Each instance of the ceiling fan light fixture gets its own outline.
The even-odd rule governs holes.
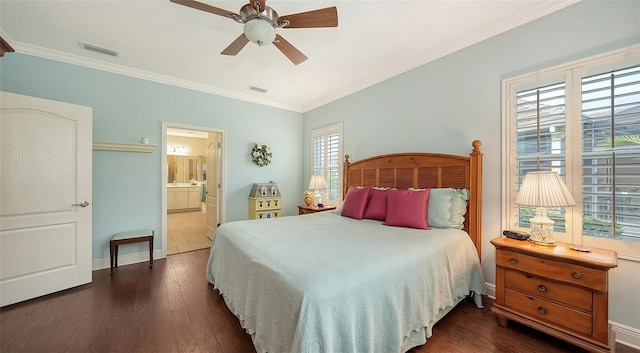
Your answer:
[[[276,36],[276,34],[274,26],[266,20],[260,18],[256,18],[250,20],[245,23],[244,28],[244,32],[246,37],[252,42],[260,46],[272,43]]]
[[[307,28],[338,27],[338,21],[337,8],[334,6],[316,10],[302,12],[288,15],[281,18],[273,8],[265,5],[266,0],[252,0],[243,6],[237,14],[217,7],[194,0],[169,0],[172,2],[206,12],[232,19],[237,22],[244,24],[244,32],[238,37],[219,54],[223,55],[236,56],[245,46],[250,41],[260,46],[266,45],[271,43],[294,64],[297,65],[308,59],[306,56],[280,35],[276,33],[276,28]]]

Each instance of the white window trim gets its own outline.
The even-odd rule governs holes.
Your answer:
[[[580,109],[573,109],[581,106],[581,98],[580,94],[569,95],[575,85],[581,85],[582,77],[640,64],[640,45],[633,45],[628,47],[527,74],[502,80],[502,223],[503,229],[514,229],[514,224],[509,220],[517,218],[517,209],[515,204],[517,180],[512,171],[512,166],[516,165],[516,159],[517,155],[515,146],[517,142],[515,136],[516,126],[514,106],[511,102],[515,100],[515,92],[547,85],[560,81],[564,81],[567,89],[567,100],[566,114],[567,120],[574,119],[576,114],[581,114]],[[554,233],[554,237],[558,241],[608,249],[616,251],[621,258],[640,262],[640,242],[633,242],[583,236],[581,231],[571,231],[579,228],[581,216],[581,207],[566,208],[566,224],[571,226],[566,233]],[[581,163],[573,160],[582,153],[580,143],[573,142],[581,140],[581,129],[571,129],[568,123],[566,134],[567,155],[566,168],[576,173],[581,173]],[[567,185],[575,200],[581,200],[582,187],[567,178]],[[518,230],[529,231],[521,228]]]
[[[338,178],[340,182],[338,184],[338,202],[330,202],[329,203],[326,190],[324,191],[323,198],[325,200],[324,204],[337,206],[342,202],[343,188],[343,161],[344,163],[343,144],[344,137],[343,130],[343,123],[338,123],[336,124],[317,129],[312,130],[309,143],[310,143],[311,167],[311,174],[315,173],[314,172],[314,140],[316,136],[327,135],[336,132],[339,134],[338,149],[338,154],[340,159],[338,163]]]

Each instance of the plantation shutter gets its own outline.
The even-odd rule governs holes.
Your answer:
[[[341,124],[322,129],[312,131],[312,154],[313,167],[312,165],[313,174],[320,174],[324,176],[327,183],[327,188],[324,192],[323,199],[325,202],[338,203],[341,201],[341,176],[342,150],[341,145],[342,125]]]
[[[587,77],[582,79],[582,188],[583,234],[593,236],[621,237],[640,238],[640,66]]]
[[[521,184],[525,174],[532,171],[547,170],[556,171],[564,178],[566,174],[566,147],[565,143],[566,109],[565,82],[522,91],[516,93],[517,166],[516,170],[518,185],[518,189]],[[558,232],[565,232],[564,208],[557,209],[549,209],[548,217],[555,221],[554,230]],[[517,225],[526,228],[530,227],[529,220],[535,213],[535,208],[519,207]]]

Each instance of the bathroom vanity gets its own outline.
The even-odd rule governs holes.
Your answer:
[[[167,212],[175,212],[199,210],[201,207],[201,191],[202,185],[192,185],[189,183],[169,183],[167,186]]]

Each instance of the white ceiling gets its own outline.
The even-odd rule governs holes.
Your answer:
[[[579,0],[495,1],[470,0],[466,1],[328,1],[322,0],[266,1],[280,16],[337,5],[339,21],[338,28],[278,29],[278,33],[310,58],[296,67],[273,45],[258,47],[251,42],[236,56],[225,56],[218,54],[240,35],[243,26],[230,19],[162,0],[83,0],[79,1],[33,0],[0,0],[0,35],[19,52],[143,78],[299,112],[307,111],[505,31],[573,4]],[[211,5],[235,12],[248,1],[223,1],[201,0]],[[79,41],[118,51],[119,57],[112,57],[83,49]],[[263,88],[268,92],[260,93],[249,90],[250,85]]]

